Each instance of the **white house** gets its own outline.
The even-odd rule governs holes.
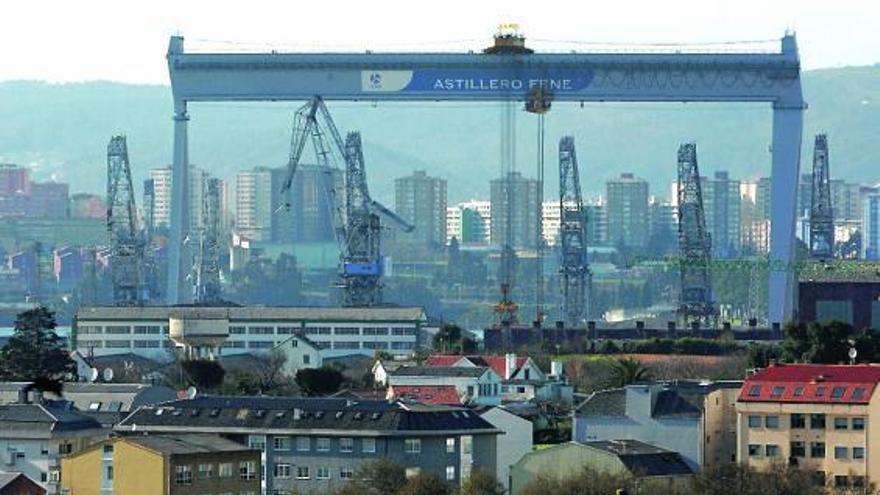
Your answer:
[[[276,346],[273,351],[278,352],[285,356],[284,372],[293,377],[299,369],[305,369],[320,368],[323,364],[323,357],[322,348],[305,336],[300,334],[294,334]]]
[[[476,412],[485,420],[505,433],[497,437],[497,456],[496,479],[504,486],[505,490],[509,490],[510,467],[516,463],[524,456],[533,450],[533,423],[510,412],[503,407],[487,407],[485,408],[476,408]]]
[[[489,367],[435,367],[413,366],[411,367],[402,367],[387,373],[387,386],[454,386],[464,403],[491,406],[501,404],[501,378]]]

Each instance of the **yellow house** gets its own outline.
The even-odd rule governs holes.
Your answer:
[[[880,423],[880,394],[877,390],[880,379],[880,365],[804,365],[776,364],[759,371],[745,381],[737,401],[737,457],[739,462],[757,468],[764,468],[775,462],[786,462],[814,472],[818,482],[840,488],[865,486],[869,480],[880,480],[880,428],[870,428],[873,421]]]
[[[109,439],[63,459],[61,463],[61,495],[194,495],[208,493],[234,493],[238,495],[258,495],[261,490],[261,461],[260,452],[218,436],[208,435],[180,435],[173,437],[158,435],[144,435]]]

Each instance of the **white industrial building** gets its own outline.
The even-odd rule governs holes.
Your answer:
[[[421,344],[421,333],[427,321],[424,309],[415,307],[342,308],[338,307],[230,307],[160,306],[154,307],[83,307],[77,312],[71,334],[71,347],[85,356],[95,356],[131,353],[154,359],[168,359],[180,348],[187,356],[212,359],[216,356],[272,350],[294,335],[303,335],[321,349],[322,358],[359,354],[371,356],[379,350],[396,355],[411,355]]]

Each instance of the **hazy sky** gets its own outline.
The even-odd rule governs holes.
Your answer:
[[[0,80],[37,79],[56,81],[108,80],[143,83],[168,83],[164,56],[169,35],[179,32],[186,37],[188,48],[252,49],[273,45],[280,50],[403,50],[478,49],[486,45],[499,22],[517,22],[531,39],[618,42],[705,42],[729,40],[777,39],[789,28],[797,31],[804,68],[813,68],[880,63],[880,0],[709,0],[503,1],[470,0],[420,1],[254,0],[154,0],[137,2],[122,0],[5,0],[0,15]],[[542,42],[536,48],[588,48]],[[252,44],[223,44],[215,41],[233,41]]]

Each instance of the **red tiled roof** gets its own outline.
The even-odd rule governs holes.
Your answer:
[[[430,405],[461,405],[461,400],[455,387],[451,385],[410,386],[409,386],[394,385],[390,389],[391,398],[405,400],[409,400]]]
[[[827,365],[787,364],[785,365],[773,365],[758,372],[746,380],[740,392],[739,402],[780,402],[868,404],[880,379],[880,366],[870,365]]]
[[[463,358],[466,358],[474,364],[478,366],[485,366],[490,368],[502,378],[505,378],[506,364],[506,360],[505,356],[486,355],[469,355],[465,356],[459,355],[431,355],[425,362],[425,366],[434,367],[452,367]],[[526,364],[528,357],[523,357],[517,356],[514,373]]]

